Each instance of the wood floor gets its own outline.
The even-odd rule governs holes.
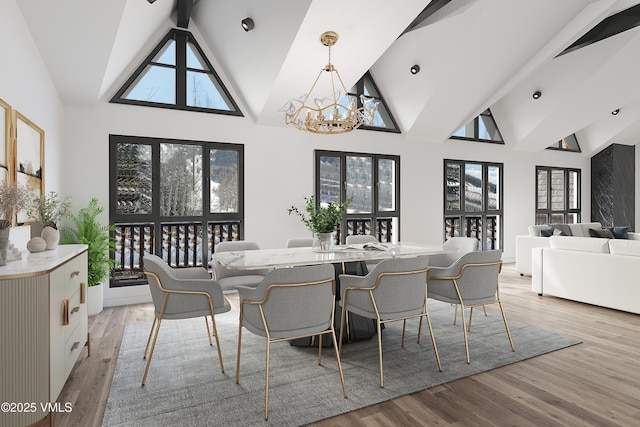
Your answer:
[[[591,306],[550,297],[541,297],[530,291],[530,279],[515,274],[514,264],[506,264],[501,275],[501,294],[508,318],[582,339],[582,344],[429,389],[319,422],[313,426],[593,426],[640,426],[640,316]],[[89,319],[89,327],[92,338],[92,356],[87,358],[85,349],[59,398],[60,402],[73,404],[72,412],[56,415],[55,426],[101,426],[124,324],[153,319],[152,304],[105,308],[102,313]],[[498,315],[497,307],[487,307],[489,314]]]

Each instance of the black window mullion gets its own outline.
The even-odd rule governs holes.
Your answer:
[[[175,36],[176,44],[176,105],[186,106],[187,102],[186,101],[187,73],[186,58],[188,35],[182,32],[177,32]]]

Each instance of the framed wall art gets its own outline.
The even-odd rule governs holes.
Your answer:
[[[14,115],[15,130],[14,158],[15,166],[15,182],[26,187],[32,193],[34,198],[43,194],[44,188],[43,176],[44,162],[44,131],[19,112],[15,111]],[[25,223],[28,219],[25,212],[18,212],[17,223]]]

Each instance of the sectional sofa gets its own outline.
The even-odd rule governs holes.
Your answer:
[[[597,222],[591,222],[587,223],[546,225],[533,225],[529,226],[529,235],[524,235],[516,236],[516,270],[520,275],[528,276],[532,276],[532,249],[538,247],[549,247],[549,238],[541,235],[542,232],[547,231],[558,233],[564,230],[564,234],[568,234],[578,237],[590,237],[589,229],[602,229],[601,223]]]
[[[540,295],[549,295],[613,309],[640,314],[640,240],[596,238],[588,237],[553,236],[548,238],[549,247],[532,248],[532,290]]]

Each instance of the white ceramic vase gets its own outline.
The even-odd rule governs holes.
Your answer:
[[[41,236],[46,242],[46,250],[51,250],[56,249],[60,238],[60,234],[59,230],[49,226],[43,228]]]
[[[87,310],[88,316],[93,316],[99,314],[103,309],[103,302],[104,298],[103,293],[104,286],[102,282],[93,286],[87,287]]]

